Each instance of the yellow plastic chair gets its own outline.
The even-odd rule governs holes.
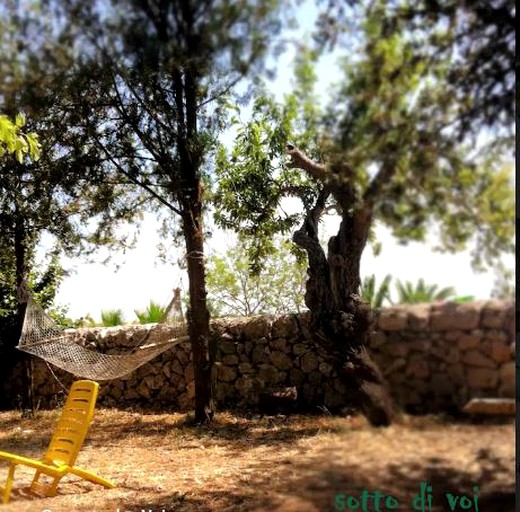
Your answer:
[[[115,484],[89,471],[74,466],[78,454],[83,444],[93,417],[99,386],[97,382],[86,380],[80,380],[73,383],[62,412],[54,431],[50,444],[42,460],[32,459],[0,451],[0,461],[4,460],[9,463],[9,468],[6,486],[3,490],[3,504],[8,504],[16,466],[22,465],[34,468],[36,472],[30,487],[30,491],[47,497],[56,496],[59,481],[66,475],[71,474],[104,486],[108,488],[114,488]]]

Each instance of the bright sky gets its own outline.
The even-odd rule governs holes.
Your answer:
[[[69,307],[68,315],[72,318],[78,318],[89,314],[98,321],[102,310],[121,309],[127,321],[135,321],[134,309],[144,309],[151,299],[166,304],[172,298],[172,289],[177,286],[187,289],[187,275],[171,264],[163,264],[159,261],[157,247],[159,240],[157,235],[158,223],[149,214],[144,221],[139,240],[134,250],[112,255],[113,264],[87,264],[80,261],[63,260],[64,267],[73,272],[64,281],[58,293],[57,303]],[[398,246],[387,229],[378,227],[376,233],[383,246],[382,254],[375,258],[369,246],[364,252],[361,271],[362,277],[375,273],[377,285],[388,274],[392,274],[394,282],[398,279],[415,283],[421,277],[429,284],[435,284],[442,288],[449,286],[454,287],[458,295],[473,295],[477,299],[489,299],[495,277],[493,273],[476,274],[471,270],[469,252],[450,255],[435,253],[431,250],[435,239],[426,244],[410,243],[406,246]],[[290,70],[281,72],[273,87],[278,96],[290,89],[291,54],[284,54],[278,60],[279,70]],[[335,57],[329,55],[321,62],[318,72],[320,87],[325,92],[327,83],[335,79],[334,65]],[[208,250],[222,253],[233,244],[233,236],[215,230],[213,238],[207,242]],[[308,6],[301,13],[303,29],[311,27],[314,13]],[[337,223],[327,221],[324,234],[330,235],[335,231]],[[514,268],[513,254],[503,259],[509,268]],[[115,264],[119,265],[119,270],[115,271]]]
[[[166,305],[172,297],[172,289],[178,285],[186,289],[188,282],[186,274],[173,265],[160,263],[157,248],[158,238],[156,234],[157,225],[152,216],[146,216],[136,248],[124,254],[115,254],[111,264],[85,264],[77,261],[65,260],[64,265],[74,273],[63,282],[57,297],[57,303],[69,306],[69,317],[78,318],[89,314],[98,321],[102,310],[122,309],[127,321],[135,321],[134,309],[144,309],[152,299]],[[362,277],[375,273],[377,285],[388,274],[392,274],[394,283],[397,279],[415,282],[420,278],[424,278],[427,284],[436,284],[441,287],[453,286],[458,295],[473,295],[477,299],[488,299],[494,282],[494,273],[475,274],[471,269],[469,252],[450,255],[436,253],[431,250],[431,244],[410,243],[406,246],[397,245],[386,228],[378,228],[376,232],[383,247],[381,254],[375,258],[370,247],[365,248],[361,271]],[[208,254],[213,251],[221,253],[233,244],[233,235],[216,232],[208,244]],[[325,225],[327,234],[332,234],[336,226],[333,221]],[[506,260],[509,267],[514,268],[513,255]],[[117,262],[119,269],[114,269]]]

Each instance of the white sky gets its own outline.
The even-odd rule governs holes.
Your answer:
[[[135,321],[134,309],[144,309],[151,299],[166,304],[172,298],[172,289],[177,286],[187,289],[187,275],[173,264],[164,264],[159,261],[157,248],[158,238],[156,234],[157,225],[152,216],[146,216],[137,246],[125,254],[114,254],[112,264],[86,264],[79,261],[64,260],[64,266],[75,273],[65,279],[57,295],[57,304],[68,306],[70,318],[78,318],[89,314],[99,322],[101,310],[122,309],[127,321]],[[489,299],[495,277],[493,273],[476,274],[471,270],[469,252],[450,255],[435,253],[430,248],[432,244],[409,243],[406,247],[397,245],[385,227],[375,229],[383,247],[381,254],[375,258],[369,245],[365,250],[362,261],[361,273],[362,277],[375,273],[377,285],[388,274],[393,275],[393,283],[397,280],[417,282],[418,278],[424,278],[427,284],[436,284],[441,288],[453,286],[458,295],[473,295],[477,299]],[[222,253],[233,244],[233,235],[215,232],[213,238],[207,242],[209,251]],[[334,222],[329,222],[325,227],[325,233],[332,234],[336,227]],[[514,268],[513,255],[505,259],[510,268]],[[120,266],[118,270],[114,269],[116,264]]]
[[[159,240],[157,234],[158,224],[151,215],[146,215],[136,248],[123,254],[112,254],[113,264],[88,264],[77,261],[64,260],[64,267],[74,273],[65,279],[57,295],[57,304],[69,306],[68,317],[77,318],[90,314],[95,320],[99,320],[101,310],[122,309],[127,321],[135,321],[134,309],[144,309],[151,299],[166,304],[171,298],[173,288],[177,286],[187,288],[187,276],[175,266],[159,263],[157,247]],[[392,274],[394,283],[397,279],[415,282],[421,277],[429,284],[435,284],[442,288],[449,286],[454,287],[458,295],[473,295],[477,299],[489,299],[495,276],[492,272],[477,275],[471,270],[469,252],[450,255],[435,253],[431,250],[435,239],[426,244],[410,243],[406,246],[398,246],[386,228],[376,228],[377,237],[384,247],[378,258],[373,256],[371,249],[367,246],[363,255],[361,271],[362,277],[375,273],[377,285],[388,274]],[[287,53],[279,57],[277,64],[282,71],[272,87],[279,97],[290,89],[291,75],[291,56]],[[329,55],[321,62],[318,72],[320,87],[325,93],[327,84],[337,79],[334,63],[336,57]],[[232,236],[215,231],[212,239],[207,242],[208,251],[224,252],[233,242]],[[302,11],[302,24],[306,30],[311,26],[314,12],[307,8]],[[337,226],[333,223],[325,223],[326,234],[332,234]],[[503,259],[509,268],[514,268],[513,254]],[[116,262],[120,270],[115,270]]]

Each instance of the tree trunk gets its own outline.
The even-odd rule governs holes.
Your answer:
[[[184,233],[187,251],[187,264],[189,279],[189,286],[190,306],[188,310],[188,324],[193,360],[195,391],[195,422],[204,423],[211,421],[214,413],[214,406],[212,398],[212,373],[211,369],[212,363],[209,357],[209,341],[210,337],[209,316],[206,300],[206,294],[202,228],[200,222],[200,211],[184,217]]]
[[[32,361],[30,355],[20,352],[16,352],[14,348],[14,342],[18,340],[21,334],[27,305],[27,298],[23,292],[26,292],[27,274],[27,255],[25,243],[25,228],[21,214],[17,212],[14,236],[15,257],[16,271],[16,283],[18,303],[17,312],[17,335],[13,341],[13,359],[14,363],[21,361],[23,365],[21,397],[21,405],[24,415],[30,415],[34,413],[33,382]]]
[[[200,169],[202,162],[202,152],[199,146],[197,122],[197,95],[196,74],[195,70],[185,69],[184,73],[177,69],[175,76],[176,103],[178,111],[178,151],[180,159],[180,193],[178,197],[182,208],[183,231],[186,245],[190,298],[190,306],[188,310],[188,324],[192,350],[195,387],[195,423],[211,422],[214,412],[214,403],[212,399],[212,362],[209,355],[210,329],[209,321],[210,317],[206,301],[205,263],[204,256],[202,216],[202,185],[200,175]],[[195,54],[196,48],[190,48],[191,54]],[[188,16],[189,26],[193,20]]]
[[[357,295],[360,283],[360,262],[363,249],[366,243],[369,225],[369,220],[363,210],[344,215],[337,236],[330,238],[327,257],[318,240],[316,227],[317,221],[324,207],[327,194],[325,190],[318,199],[316,206],[308,215],[304,226],[294,234],[293,240],[308,252],[309,265],[305,301],[311,313],[311,332],[317,345],[333,367],[346,388],[352,403],[362,411],[371,423],[376,426],[386,426],[391,423],[392,413],[392,403],[384,378],[369,354],[366,347],[372,323],[370,307]]]

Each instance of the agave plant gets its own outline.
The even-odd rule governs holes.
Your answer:
[[[455,295],[455,291],[453,287],[447,287],[439,289],[438,285],[427,285],[422,278],[415,285],[409,281],[403,282],[399,280],[397,281],[396,286],[398,297],[398,304],[408,304],[427,303],[441,300],[445,300]]]
[[[150,299],[149,305],[143,310],[134,310],[135,313],[138,319],[140,324],[154,323],[158,323],[162,321],[166,315],[166,311],[167,307],[160,304]]]
[[[122,325],[124,322],[123,312],[119,309],[115,310],[103,310],[101,313],[102,326],[107,327]]]
[[[392,278],[390,275],[386,275],[381,284],[377,289],[375,275],[373,274],[365,278],[364,278],[360,287],[360,294],[363,299],[370,304],[371,308],[374,309],[381,308],[385,300],[391,302],[390,297],[390,290],[389,286]]]

